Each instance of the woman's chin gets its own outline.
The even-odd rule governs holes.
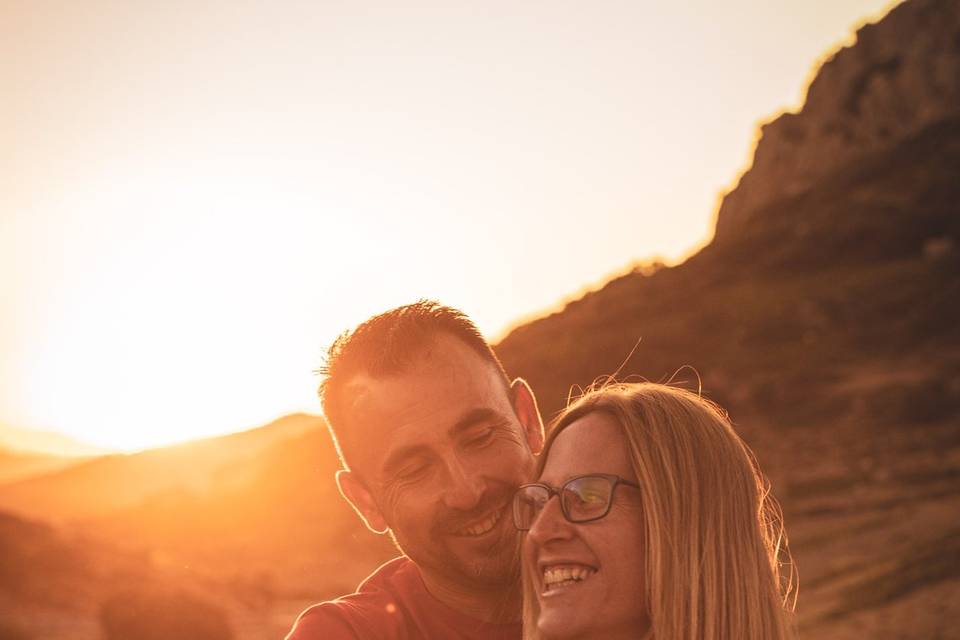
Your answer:
[[[621,624],[599,625],[600,620],[585,607],[542,608],[537,623],[540,640],[566,640],[596,638],[648,638],[650,631],[649,619],[645,616],[625,621]]]
[[[562,611],[541,611],[537,626],[540,636],[544,640],[562,640],[568,638],[582,637],[590,631],[589,627],[590,621],[585,619],[580,619],[575,610]]]

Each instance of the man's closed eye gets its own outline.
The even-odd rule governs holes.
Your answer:
[[[480,433],[469,438],[464,443],[467,448],[481,448],[493,442],[495,430],[493,428],[489,428]]]
[[[425,476],[429,468],[428,464],[424,462],[420,462],[403,468],[396,473],[396,479],[404,481],[415,481]]]

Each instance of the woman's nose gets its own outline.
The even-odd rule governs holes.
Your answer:
[[[541,510],[535,517],[528,533],[528,538],[539,545],[554,539],[561,539],[570,537],[573,532],[573,525],[563,516],[559,498],[554,496],[549,499]]]

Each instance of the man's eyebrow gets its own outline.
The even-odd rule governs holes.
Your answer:
[[[490,408],[483,407],[473,409],[464,414],[450,429],[448,433],[453,435],[466,430],[481,423],[496,423],[505,422],[506,420],[502,414]]]

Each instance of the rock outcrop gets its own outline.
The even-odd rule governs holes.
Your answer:
[[[716,240],[682,264],[647,273],[637,269],[572,302],[560,312],[519,327],[495,347],[507,371],[531,382],[546,417],[555,414],[577,390],[616,371],[621,379],[685,382],[728,409],[768,475],[782,504],[800,579],[798,621],[802,638],[956,640],[960,606],[960,280],[960,28],[960,0],[909,0],[877,24],[861,28],[856,45],[838,52],[818,73],[801,113],[782,116],[764,128],[753,166],[721,208]]]
[[[734,241],[740,229],[758,222],[766,205],[805,193],[824,177],[868,155],[891,148],[937,122],[960,115],[960,0],[908,0],[895,8],[878,23],[865,25],[857,33],[856,43],[837,52],[823,64],[808,89],[806,101],[799,113],[785,113],[763,126],[751,168],[743,174],[736,188],[724,197],[718,216],[716,239],[720,244]]]

